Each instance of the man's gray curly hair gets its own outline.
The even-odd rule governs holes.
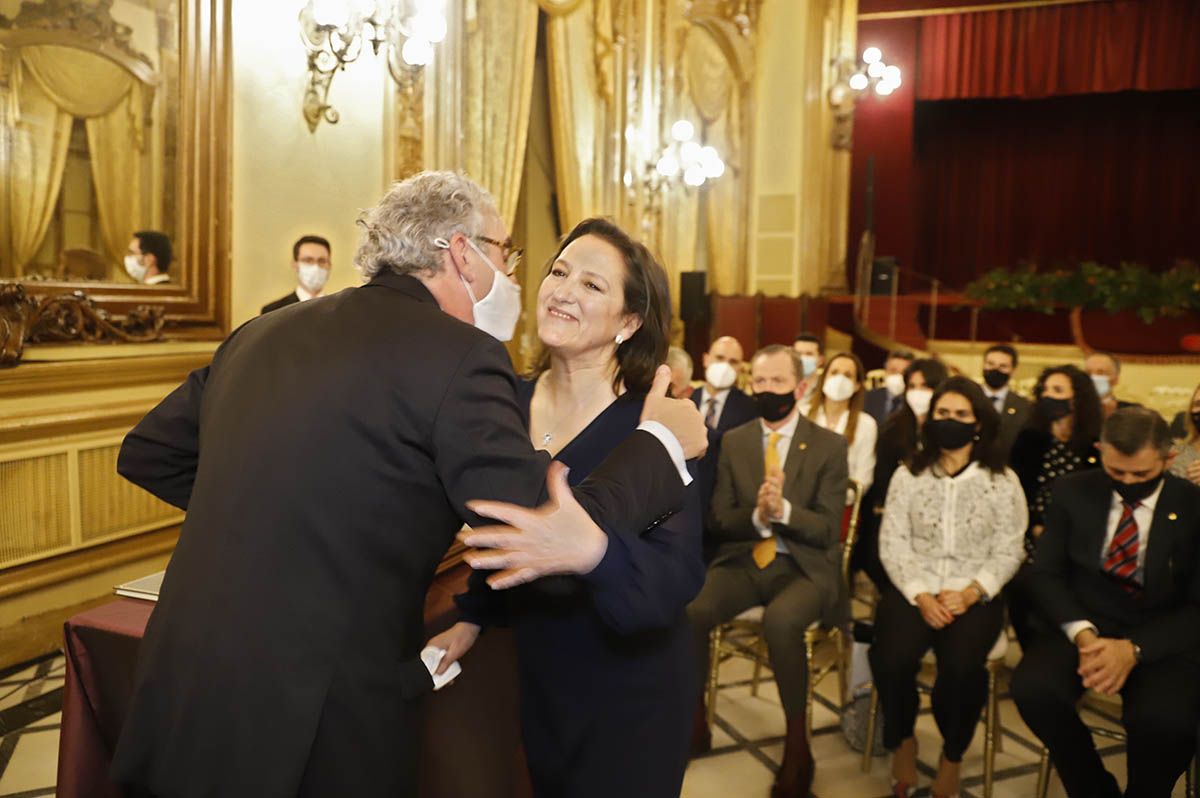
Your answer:
[[[402,275],[420,272],[435,273],[442,267],[441,249],[434,243],[436,239],[449,239],[456,231],[472,237],[482,234],[489,215],[498,215],[494,200],[486,190],[463,174],[450,171],[425,171],[393,184],[376,207],[362,213],[356,222],[362,230],[354,262],[366,279],[370,279],[385,269]]]

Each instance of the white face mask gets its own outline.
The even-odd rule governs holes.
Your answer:
[[[854,394],[855,388],[852,380],[844,375],[836,374],[826,377],[823,386],[823,393],[825,397],[833,401],[844,401],[849,399]]]
[[[124,267],[128,275],[134,280],[139,283],[143,282],[148,271],[148,267],[141,262],[138,256],[132,255],[126,255],[124,259]]]
[[[308,292],[314,294],[319,293],[327,282],[330,270],[313,263],[298,262],[297,267],[299,284]]]
[[[884,386],[889,396],[895,397],[904,393],[905,387],[904,378],[902,374],[898,373],[888,373],[884,379]]]
[[[721,361],[714,361],[706,368],[705,375],[705,379],[708,384],[718,391],[730,388],[736,381],[736,371],[729,363]]]
[[[815,373],[818,367],[818,357],[811,355],[801,355],[800,358],[804,377],[806,378]]]
[[[928,413],[933,395],[933,391],[928,388],[914,388],[908,390],[905,395],[906,402],[915,415],[919,416],[924,416]]]
[[[496,272],[491,290],[483,299],[476,299],[470,285],[464,278],[460,277],[473,303],[474,326],[490,334],[498,340],[504,342],[511,340],[522,310],[520,286],[498,270],[470,238],[466,238],[467,243],[486,264]]]
[[[1111,391],[1111,385],[1109,377],[1102,375],[1090,375],[1093,382],[1097,393],[1100,398],[1106,397]]]

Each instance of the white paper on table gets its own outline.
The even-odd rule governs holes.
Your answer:
[[[420,658],[432,677],[435,691],[439,690],[460,675],[462,671],[460,663],[456,661],[441,675],[436,674],[436,670],[447,653],[447,650],[428,645],[421,653]]]

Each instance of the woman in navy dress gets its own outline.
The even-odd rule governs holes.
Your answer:
[[[607,551],[595,570],[580,577],[551,577],[510,591],[492,591],[485,582],[487,572],[474,572],[468,592],[456,598],[464,620],[430,642],[447,650],[447,662],[461,657],[488,625],[512,625],[517,644],[522,734],[534,790],[538,798],[610,798],[615,795],[661,798],[679,795],[686,766],[694,697],[699,689],[684,609],[703,584],[701,507],[694,482],[684,508],[663,522],[644,532],[610,531]],[[520,390],[532,441],[569,467],[569,483],[581,482],[639,423],[642,401],[668,348],[670,306],[665,272],[648,250],[606,219],[582,221],[563,241],[539,290],[537,317],[543,351],[532,377]]]

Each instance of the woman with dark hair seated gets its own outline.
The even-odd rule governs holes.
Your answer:
[[[919,446],[919,430],[928,412],[933,393],[948,377],[947,369],[941,362],[931,359],[919,359],[912,362],[903,372],[905,388],[903,405],[886,420],[878,433],[873,480],[862,501],[858,536],[852,556],[852,570],[865,572],[881,592],[888,583],[888,578],[879,559],[879,531],[886,498],[891,479],[898,466],[910,459]]]
[[[1014,442],[1009,462],[1020,480],[1026,499],[1029,520],[1025,540],[1026,553],[1031,557],[1035,543],[1043,530],[1044,517],[1056,479],[1078,470],[1098,467],[1097,444],[1103,419],[1101,405],[1092,378],[1071,364],[1044,369],[1034,388],[1034,404],[1029,420]],[[1039,626],[1026,585],[1027,572],[1024,566],[1008,588],[1009,617],[1023,648],[1027,648]]]
[[[492,591],[484,579],[488,572],[474,571],[468,592],[456,598],[464,620],[429,643],[447,650],[442,669],[470,649],[484,626],[511,624],[516,636],[523,740],[535,794],[541,798],[624,795],[663,798],[679,795],[686,766],[695,697],[700,691],[685,606],[702,588],[706,572],[701,556],[701,515],[697,487],[693,481],[683,510],[638,537],[611,544],[595,571],[580,577],[553,577],[504,592]],[[668,351],[670,308],[666,273],[650,252],[607,219],[588,219],[565,237],[541,284],[537,300],[538,333],[543,349],[530,380],[518,387],[532,442],[570,468],[569,483],[577,484],[638,426],[643,399]]]
[[[958,794],[960,762],[973,737],[987,694],[986,659],[1004,626],[1004,607],[999,594],[1023,560],[1022,538],[1026,525],[1025,503],[1017,476],[1005,466],[1002,450],[996,444],[1000,416],[977,384],[963,377],[951,377],[933,394],[930,412],[920,431],[921,445],[906,466],[898,468],[889,488],[880,537],[880,557],[893,585],[885,589],[878,606],[870,661],[884,722],[884,745],[893,751],[892,783],[895,796],[911,796],[917,784],[915,727],[918,705],[916,678],[924,655],[932,646],[938,663],[932,697],[933,716],[943,737],[942,755],[930,795],[949,796]]]

